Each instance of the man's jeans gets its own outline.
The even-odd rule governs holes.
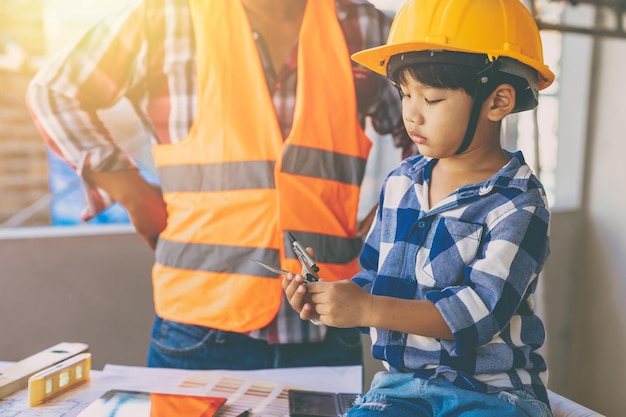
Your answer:
[[[361,338],[360,332],[354,328],[346,329],[329,328],[325,338],[322,342],[275,345],[240,334],[164,320],[157,316],[152,330],[147,365],[151,367],[193,369],[219,369],[246,370],[272,368],[320,366],[363,365]]]

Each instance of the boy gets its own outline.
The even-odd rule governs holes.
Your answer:
[[[547,364],[537,351],[545,340],[545,329],[533,310],[533,297],[539,276],[549,252],[549,213],[542,185],[527,166],[520,152],[510,153],[500,147],[501,122],[507,114],[536,107],[538,91],[553,82],[554,75],[543,62],[540,34],[531,15],[518,0],[409,0],[397,14],[386,45],[356,53],[352,59],[367,67],[388,76],[399,88],[402,101],[404,124],[421,155],[409,158],[386,178],[377,215],[360,257],[362,269],[351,281],[306,283],[300,275],[288,275],[282,283],[288,298],[303,319],[317,320],[329,326],[370,328],[373,358],[382,360],[388,372],[377,373],[370,389],[346,415],[351,416],[551,416],[546,388]]]

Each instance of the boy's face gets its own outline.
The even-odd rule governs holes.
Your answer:
[[[406,82],[400,85],[402,96],[402,111],[404,124],[408,134],[413,142],[417,145],[420,154],[426,156],[440,159],[452,156],[456,153],[464,137],[468,122],[473,99],[463,90],[439,89],[418,82],[410,75],[406,77]]]

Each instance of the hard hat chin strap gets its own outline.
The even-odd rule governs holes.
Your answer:
[[[464,138],[460,146],[456,152],[457,155],[466,151],[471,144],[474,137],[483,103],[496,87],[496,79],[495,75],[501,64],[500,59],[496,59],[477,74],[478,79],[476,89],[473,95],[473,102]]]

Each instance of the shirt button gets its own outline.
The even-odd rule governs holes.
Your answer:
[[[425,228],[426,224],[427,223],[423,221],[419,221],[421,222],[418,222],[418,227],[421,228]]]
[[[480,187],[479,192],[479,194],[484,195],[488,193],[492,190],[493,186],[489,185],[484,186]]]

